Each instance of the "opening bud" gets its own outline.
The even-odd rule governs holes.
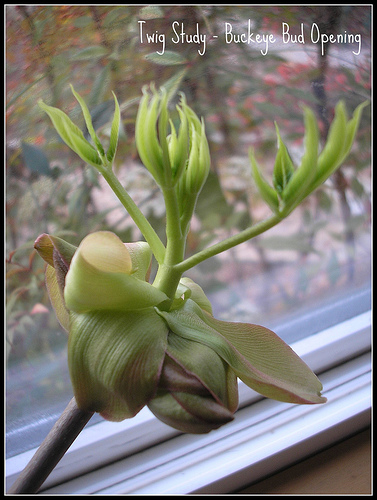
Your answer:
[[[135,136],[137,149],[141,160],[160,186],[174,186],[182,176],[186,178],[187,192],[199,192],[207,177],[210,163],[208,143],[205,134],[204,122],[200,120],[192,109],[187,104],[183,93],[180,102],[176,107],[178,114],[179,128],[174,125],[175,121],[169,112],[167,95],[164,89],[157,92],[154,87],[150,87],[151,93],[144,87],[136,120]]]

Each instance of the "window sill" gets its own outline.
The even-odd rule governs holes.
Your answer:
[[[370,495],[372,483],[371,470],[371,430],[370,427],[308,458],[241,490],[237,493],[247,494],[292,495]]]
[[[369,350],[370,342],[371,312],[367,311],[291,344],[293,348],[316,373],[320,373],[328,401],[325,405],[296,406],[265,399],[240,382],[240,406],[234,421],[214,432],[202,436],[183,435],[161,423],[145,408],[133,419],[118,423],[102,422],[84,429],[45,483],[42,491],[46,494],[62,493],[107,494],[125,493],[152,494],[224,493],[234,491],[333,443],[367,426],[370,420],[370,389],[371,383]],[[33,455],[35,450],[7,459],[7,482],[9,487]]]

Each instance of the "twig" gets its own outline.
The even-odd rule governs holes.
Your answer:
[[[93,415],[93,412],[84,411],[79,409],[74,398],[72,398],[68,405],[40,446],[30,461],[11,487],[8,492],[12,494],[27,493],[36,493],[84,427]]]

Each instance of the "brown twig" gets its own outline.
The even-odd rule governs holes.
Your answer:
[[[93,412],[84,411],[79,409],[74,398],[72,398],[68,405],[32,458],[8,491],[9,494],[32,493],[36,493],[84,427],[93,415]]]

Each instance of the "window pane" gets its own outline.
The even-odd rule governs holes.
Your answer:
[[[271,179],[276,151],[275,121],[296,165],[303,154],[303,104],[317,111],[323,144],[336,102],[343,98],[349,114],[370,95],[371,57],[370,6],[309,7],[155,6],[6,6],[7,43],[6,48],[7,122],[6,142],[7,246],[7,454],[11,456],[39,444],[72,396],[66,353],[67,338],[51,310],[44,282],[44,264],[32,249],[35,238],[45,232],[61,236],[77,246],[86,233],[109,228],[127,242],[141,239],[131,220],[99,175],[76,157],[60,142],[48,119],[36,105],[39,99],[65,110],[80,127],[85,126],[69,87],[69,82],[83,95],[92,113],[95,126],[106,142],[113,111],[112,89],[122,106],[122,125],[116,169],[120,179],[162,238],[164,231],[164,209],[158,189],[138,158],[134,142],[134,122],[142,87],[151,82],[184,91],[189,105],[205,119],[213,168],[199,200],[188,241],[188,255],[264,218],[270,211],[261,200],[252,178],[248,150],[252,146],[267,178]],[[306,308],[324,307],[338,297],[368,293],[371,269],[371,229],[370,108],[365,109],[353,150],[340,171],[274,230],[193,268],[188,275],[203,287],[213,303],[216,318],[257,323],[278,329],[280,318],[305,312]],[[207,34],[206,45],[190,43],[183,36],[174,44],[173,23],[179,20],[188,34],[193,34],[197,25]],[[310,38],[317,33],[339,35],[334,43],[323,46]],[[250,19],[250,32],[270,35],[269,42],[256,43],[255,39],[235,36],[248,33]],[[287,342],[307,332],[281,332]],[[290,37],[288,41],[282,36],[288,25]],[[165,58],[155,55],[162,50],[165,39]]]

